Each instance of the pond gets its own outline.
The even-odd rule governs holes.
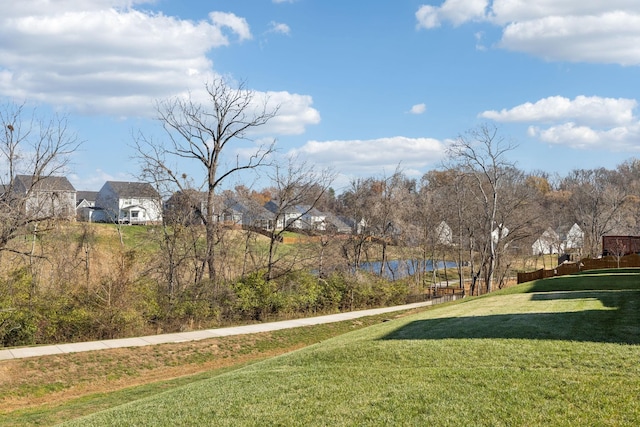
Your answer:
[[[433,264],[431,260],[424,261],[418,260],[391,260],[386,262],[384,273],[384,276],[389,279],[394,280],[415,274],[417,269],[429,272],[433,271]],[[381,261],[376,261],[374,262],[367,262],[359,264],[361,269],[372,273],[379,274],[381,267]],[[454,268],[458,265],[453,261],[439,261],[435,263],[436,271],[445,268]]]

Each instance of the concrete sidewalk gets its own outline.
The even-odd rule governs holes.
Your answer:
[[[199,340],[218,337],[257,333],[313,325],[336,322],[392,312],[427,306],[434,304],[434,300],[398,306],[373,309],[291,320],[275,322],[197,331],[165,334],[139,337],[64,344],[14,348],[0,351],[0,361],[5,360],[69,353],[128,347],[146,346],[167,343],[175,343]]]

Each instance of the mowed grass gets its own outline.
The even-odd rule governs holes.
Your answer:
[[[626,271],[566,277],[526,284],[487,296],[462,301],[360,330],[237,370],[73,421],[68,425],[97,426],[111,425],[322,426],[443,425],[531,426],[538,425],[640,425],[640,272]]]

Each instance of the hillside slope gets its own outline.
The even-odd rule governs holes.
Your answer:
[[[640,409],[637,398],[640,393],[640,273],[633,271],[566,277],[523,285],[507,291],[438,308],[357,331],[217,377],[176,389],[69,423],[75,425],[241,425],[639,425]]]

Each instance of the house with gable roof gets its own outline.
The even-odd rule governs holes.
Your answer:
[[[164,221],[171,224],[203,224],[207,214],[207,193],[193,189],[184,189],[174,193],[164,202]]]
[[[436,242],[442,245],[449,246],[453,245],[453,233],[451,228],[443,219],[434,230],[434,234],[436,238]]]
[[[564,229],[560,229],[560,234],[563,241],[563,252],[577,252],[581,251],[584,246],[584,232],[578,224],[574,223],[568,230]]]
[[[274,229],[283,229],[287,227],[304,230],[312,230],[325,231],[327,226],[327,215],[321,212],[317,209],[309,205],[294,205],[283,208],[279,207],[276,201],[272,200],[263,205],[267,210],[278,216],[277,222]]]
[[[226,224],[239,225],[271,231],[274,229],[275,215],[259,203],[251,198],[243,197],[236,195],[232,195],[224,198],[219,218],[220,221]]]
[[[554,230],[549,226],[532,245],[532,251],[533,255],[570,253],[578,252],[583,248],[584,232],[575,222],[572,226],[562,226]]]
[[[66,177],[60,176],[54,176],[38,177],[27,175],[16,175],[14,179],[9,185],[4,187],[7,191],[5,198],[24,201],[24,208],[25,214],[31,217],[44,219],[51,218],[75,220],[76,190]]]
[[[83,221],[92,222],[95,209],[95,202],[98,192],[96,191],[77,191],[76,200],[76,216],[79,221]]]
[[[538,255],[559,254],[562,249],[562,242],[560,238],[559,234],[550,227],[548,227],[532,245],[532,255]]]
[[[350,234],[352,230],[351,226],[348,225],[346,221],[339,217],[331,213],[326,213],[326,231],[333,232],[339,234]]]
[[[153,224],[162,222],[162,203],[160,195],[151,184],[143,182],[135,182],[107,181],[99,191],[96,197],[95,205],[98,209],[94,214],[96,221],[126,224]]]

